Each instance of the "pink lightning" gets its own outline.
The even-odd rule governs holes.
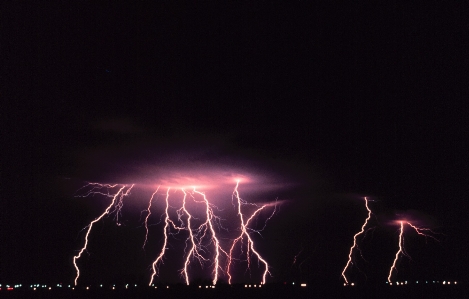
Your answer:
[[[76,277],[74,281],[75,285],[77,285],[78,279],[80,275],[80,271],[78,266],[76,262],[87,249],[88,243],[89,242],[88,238],[91,231],[93,225],[100,220],[106,215],[110,213],[110,209],[112,208],[115,203],[117,198],[119,197],[118,201],[119,205],[111,213],[115,212],[119,213],[120,209],[122,206],[122,198],[129,194],[134,185],[130,186],[125,193],[123,191],[127,185],[123,185],[118,191],[112,198],[113,198],[111,203],[101,215],[93,220],[87,227],[88,228],[85,237],[85,241],[84,245],[77,255],[73,259],[73,263],[77,273]],[[84,196],[88,196],[92,195],[97,194],[105,195],[110,197],[110,195],[102,192],[100,189],[105,188],[112,188],[118,185],[115,185],[91,183],[86,186],[93,186],[93,188]]]
[[[186,208],[186,200],[187,194],[184,189],[181,189],[184,194],[183,203],[182,209],[187,216],[188,216],[187,221],[187,228],[189,232],[189,236],[187,240],[186,241],[186,247],[188,242],[190,241],[191,246],[186,258],[184,265],[184,267],[181,271],[181,272],[184,276],[186,281],[186,284],[189,285],[189,282],[188,267],[190,263],[190,257],[194,257],[198,260],[201,265],[203,265],[203,261],[207,261],[199,252],[199,246],[196,244],[195,237],[192,231],[191,226],[191,220],[192,216],[188,211]]]
[[[211,238],[210,243],[213,243],[215,248],[214,264],[214,268],[212,274],[214,275],[212,281],[214,286],[218,279],[219,263],[219,259],[220,251],[226,254],[226,252],[221,249],[219,240],[216,236],[216,233],[213,226],[213,218],[218,219],[214,214],[211,205],[207,199],[204,193],[195,190],[194,188],[193,192],[202,195],[204,204],[206,205],[206,222],[199,227],[198,231],[203,231],[203,233],[199,240],[201,243],[206,234],[208,228],[209,232],[210,230]]]
[[[169,242],[169,236],[185,230],[188,234],[185,243],[183,263],[183,268],[179,271],[188,286],[190,282],[190,277],[189,273],[191,262],[196,259],[203,269],[205,264],[210,261],[212,269],[211,274],[212,284],[216,284],[221,275],[227,275],[230,284],[232,280],[230,272],[232,267],[233,251],[237,244],[241,243],[241,253],[243,249],[243,240],[247,240],[246,251],[248,266],[247,271],[251,266],[251,256],[255,255],[258,261],[264,265],[265,269],[262,276],[262,283],[265,283],[267,274],[270,274],[268,262],[258,253],[250,233],[253,232],[260,233],[274,214],[276,210],[276,205],[272,214],[266,221],[263,228],[259,230],[249,228],[250,223],[261,211],[273,204],[265,204],[261,206],[244,201],[239,195],[238,188],[239,182],[238,180],[232,197],[232,203],[237,209],[237,215],[240,221],[240,235],[232,241],[229,252],[222,248],[216,227],[228,230],[221,226],[222,219],[216,215],[214,209],[218,209],[208,198],[204,192],[198,190],[194,186],[189,193],[182,185],[172,187],[168,186],[166,192],[164,214],[163,243],[158,255],[151,265],[152,270],[149,285],[151,285],[159,274],[159,268],[164,263],[164,259]],[[73,261],[77,274],[75,280],[76,286],[80,273],[77,261],[87,249],[89,241],[89,235],[94,224],[109,214],[115,214],[114,218],[118,226],[124,197],[129,194],[134,185],[122,185],[116,194],[109,194],[109,190],[119,185],[90,183],[80,189],[89,187],[88,191],[79,197],[86,197],[96,195],[100,195],[112,198],[112,201],[103,213],[95,219],[86,227],[85,244]],[[160,186],[151,195],[145,210],[147,216],[144,218],[145,236],[142,248],[145,249],[149,239],[149,220],[153,203],[157,197]],[[182,204],[176,211],[177,215],[177,221],[170,218],[170,211],[173,191],[183,193]],[[188,200],[203,206],[202,223],[195,225],[193,219],[200,219],[192,215],[188,207]],[[256,208],[249,218],[243,214],[242,207],[248,205]],[[227,264],[222,264],[225,259]],[[236,198],[237,206],[234,204]]]
[[[423,232],[423,231],[427,231],[433,233],[435,233],[434,232],[427,228],[422,228],[418,227],[407,221],[401,221],[403,220],[399,221],[400,226],[399,241],[399,249],[396,253],[393,263],[389,271],[388,280],[389,284],[392,284],[391,279],[393,271],[393,269],[397,271],[396,264],[401,254],[402,254],[409,257],[405,250],[404,245],[403,237],[404,231],[404,224],[407,224],[414,229],[417,233],[418,234],[425,237],[430,237],[437,241],[438,241],[436,238],[430,235]]]
[[[148,239],[148,231],[149,233],[148,226],[148,220],[151,214],[151,210],[152,201],[156,193],[158,192],[159,188],[159,186],[154,193],[152,195],[149,201],[149,204],[147,210],[147,215],[144,222],[145,227],[146,231],[145,238],[142,248],[143,249],[144,249]]]
[[[353,244],[349,252],[348,259],[347,263],[342,272],[342,276],[345,280],[345,284],[343,285],[348,285],[349,283],[345,275],[345,273],[348,267],[352,264],[353,264],[352,259],[353,248],[357,248],[358,249],[357,241],[357,237],[365,232],[365,228],[367,224],[371,217],[372,213],[368,206],[368,199],[364,196],[365,202],[365,206],[368,212],[368,215],[363,224],[360,231],[355,234],[353,240]]]
[[[169,204],[168,197],[169,199],[169,192],[170,188],[167,189],[166,198],[165,216],[164,237],[164,242],[160,253],[157,258],[152,264],[153,273],[152,273],[149,285],[151,285],[153,281],[154,277],[154,276],[158,274],[159,266],[158,264],[161,260],[161,263],[165,252],[167,244],[169,225],[170,221],[168,212]]]
[[[250,269],[250,250],[257,256],[258,260],[262,262],[266,266],[262,276],[262,284],[265,284],[266,280],[266,275],[271,273],[269,271],[269,266],[265,259],[255,250],[254,246],[254,242],[248,232],[248,227],[249,223],[255,216],[257,214],[267,206],[265,205],[257,208],[254,212],[245,222],[244,220],[244,216],[241,210],[241,208],[245,202],[240,198],[238,190],[239,180],[236,185],[235,189],[233,193],[234,198],[236,198],[237,202],[237,208],[238,214],[241,224],[241,232],[239,236],[235,239],[234,239],[231,247],[229,251],[227,267],[228,283],[231,284],[232,277],[230,273],[230,268],[232,263],[233,255],[233,251],[235,247],[238,242],[243,242],[244,235],[248,240],[246,252],[248,265],[248,269]],[[268,220],[271,218],[273,214],[267,219]]]
[[[389,272],[388,278],[388,282],[392,285],[391,278],[393,270],[394,269],[396,269],[396,263],[401,253],[404,253],[402,243],[403,239],[404,223],[403,221],[400,221],[400,225],[399,242],[399,249],[396,253],[395,258]]]

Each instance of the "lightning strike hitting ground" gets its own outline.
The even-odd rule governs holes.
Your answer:
[[[240,228],[241,232],[239,236],[234,240],[230,249],[229,252],[227,267],[228,283],[231,284],[231,279],[230,268],[232,263],[233,257],[233,251],[237,243],[241,241],[241,248],[243,245],[243,237],[245,236],[247,239],[246,254],[248,266],[248,271],[250,268],[250,250],[254,253],[260,262],[261,261],[265,265],[265,269],[262,276],[262,284],[265,284],[266,280],[266,275],[270,274],[269,269],[269,265],[254,248],[254,242],[248,232],[249,228],[248,227],[249,223],[255,216],[257,214],[267,206],[265,205],[261,206],[257,208],[251,216],[245,221],[244,219],[244,215],[241,210],[242,206],[248,204],[240,198],[238,190],[239,181],[238,181],[234,190],[233,195],[237,202],[237,206],[238,214],[241,224]],[[274,215],[272,214],[267,220],[266,222]],[[254,232],[259,232],[262,230],[258,230]]]
[[[168,238],[168,233],[170,221],[168,212],[169,204],[168,197],[169,199],[169,192],[170,188],[167,189],[166,197],[165,218],[165,224],[163,232],[164,234],[164,242],[160,253],[156,259],[152,264],[152,267],[153,273],[152,273],[149,285],[151,285],[153,281],[154,277],[154,276],[158,274],[159,267],[158,263],[161,261],[162,263],[162,259],[164,255],[166,249]]]
[[[112,197],[112,200],[110,204],[102,214],[98,217],[91,221],[89,225],[84,228],[84,229],[88,228],[85,235],[85,241],[84,245],[77,255],[73,259],[73,263],[77,273],[74,282],[76,286],[80,275],[80,271],[76,261],[82,256],[83,252],[87,250],[88,242],[88,238],[91,231],[93,225],[104,217],[108,214],[113,213],[119,214],[122,207],[122,201],[123,197],[129,194],[134,185],[131,185],[124,193],[124,189],[128,186],[123,185],[114,196],[109,194],[109,189],[118,186],[116,185],[102,184],[94,183],[90,183],[83,188],[89,186],[93,186],[83,197],[89,196],[97,194],[104,195],[108,197]],[[100,191],[104,188],[106,188],[108,192],[106,193]],[[114,205],[114,209],[111,213],[110,210]],[[119,202],[115,205],[116,200]],[[118,221],[118,218],[115,220]]]
[[[359,249],[357,243],[357,237],[365,232],[365,228],[369,221],[371,217],[372,213],[368,206],[368,200],[365,196],[364,201],[365,199],[365,206],[368,212],[368,215],[363,224],[360,231],[355,234],[353,240],[353,244],[349,251],[348,260],[342,272],[342,277],[343,277],[345,281],[344,285],[348,285],[349,283],[345,274],[346,271],[348,267],[352,264],[353,264],[352,259],[352,255],[353,251],[355,248]]]
[[[216,237],[216,233],[214,229],[213,223],[213,219],[220,219],[214,215],[211,205],[207,199],[204,193],[195,190],[195,187],[193,192],[202,195],[206,208],[206,215],[207,219],[206,222],[201,225],[198,229],[199,232],[203,231],[200,241],[201,242],[206,235],[209,228],[211,236],[210,243],[214,243],[215,250],[215,254],[213,264],[214,264],[214,268],[212,272],[213,278],[213,285],[215,285],[218,279],[219,264],[219,260],[220,250],[226,254],[221,248],[218,238]]]
[[[436,238],[431,235],[423,233],[422,231],[427,231],[433,233],[435,233],[434,232],[427,228],[421,228],[414,225],[407,221],[401,221],[403,220],[399,221],[400,226],[399,239],[399,249],[396,253],[395,258],[391,267],[389,271],[388,279],[388,283],[392,285],[391,279],[393,271],[393,269],[397,271],[396,264],[401,254],[405,255],[405,256],[409,257],[409,256],[406,252],[404,246],[404,224],[407,224],[414,229],[417,233],[418,234],[427,238],[428,237],[432,238],[437,241],[438,241]]]
[[[238,190],[239,182],[238,180],[232,198],[232,203],[237,209],[237,215],[240,221],[240,235],[232,241],[229,251],[223,249],[218,236],[220,229],[224,229],[221,224],[222,219],[214,213],[214,209],[218,209],[207,197],[205,193],[197,190],[194,186],[190,192],[182,187],[167,187],[165,198],[165,208],[162,216],[164,220],[163,235],[163,243],[158,255],[151,265],[152,272],[149,283],[150,287],[159,273],[159,267],[164,263],[164,259],[169,243],[169,237],[182,232],[187,233],[184,250],[183,267],[179,272],[188,286],[190,282],[189,272],[191,261],[195,259],[203,270],[208,261],[212,269],[211,274],[212,283],[215,285],[221,275],[226,275],[230,284],[232,279],[230,271],[232,266],[232,261],[237,259],[233,257],[233,250],[239,241],[241,245],[241,250],[243,254],[243,239],[247,239],[246,250],[246,256],[248,265],[247,270],[251,268],[251,255],[255,255],[258,261],[264,264],[265,268],[262,277],[262,283],[266,283],[266,275],[270,274],[268,263],[255,248],[254,241],[250,236],[251,232],[260,233],[265,228],[268,221],[275,213],[277,203],[260,205],[249,203],[240,198]],[[101,184],[91,183],[80,189],[90,186],[90,190],[79,197],[86,197],[94,195],[103,195],[107,197],[112,197],[112,201],[105,211],[84,228],[88,228],[85,238],[85,245],[73,260],[77,273],[75,280],[76,286],[80,272],[76,262],[87,248],[89,234],[94,223],[98,221],[108,214],[115,213],[115,219],[118,226],[120,213],[123,206],[123,197],[128,195],[133,186],[122,185],[115,195],[109,195],[109,189],[115,188],[119,185]],[[142,248],[145,249],[149,239],[149,220],[151,213],[152,204],[158,197],[159,186],[152,194],[145,210],[146,215],[144,219],[145,237]],[[256,230],[248,227],[252,220],[263,210],[274,204],[274,209],[272,213],[266,220],[262,229]],[[204,214],[195,218],[188,207],[188,201],[192,201],[192,205],[203,206]],[[169,205],[172,200],[173,193],[182,193],[182,205],[177,209]],[[248,219],[242,212],[242,207],[248,205],[256,208]],[[172,220],[170,214],[170,208],[177,213],[177,221]],[[193,219],[197,220],[201,224],[194,224]],[[222,261],[226,261],[226,265],[222,267]],[[202,223],[198,220],[202,218]]]
[[[189,241],[191,246],[186,258],[183,270],[182,268],[181,273],[185,278],[186,284],[189,285],[189,280],[188,269],[190,262],[191,257],[196,258],[199,262],[201,266],[203,266],[203,262],[208,260],[199,253],[200,245],[196,244],[195,237],[191,228],[191,220],[192,216],[186,208],[186,202],[187,194],[183,188],[182,190],[184,194],[183,203],[182,209],[187,216],[187,227],[189,232],[189,236],[186,242],[186,249]]]

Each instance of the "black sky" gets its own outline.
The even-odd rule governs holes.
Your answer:
[[[374,198],[376,232],[362,243],[368,262],[359,262],[369,281],[384,282],[397,244],[396,228],[385,224],[404,213],[417,215],[440,234],[440,242],[426,241],[413,234],[406,238],[413,261],[402,260],[400,278],[467,279],[468,217],[468,134],[467,108],[468,26],[465,5],[427,4],[423,6],[390,2],[383,4],[316,4],[299,2],[286,5],[239,3],[230,5],[209,3],[185,4],[119,5],[78,1],[64,4],[2,4],[2,85],[1,134],[2,156],[0,200],[1,210],[0,283],[31,281],[70,283],[74,276],[70,257],[82,246],[79,230],[103,210],[103,203],[73,198],[75,190],[89,180],[117,181],[123,183],[124,178],[147,175],[145,166],[164,162],[178,168],[180,163],[235,165],[280,178],[290,185],[264,196],[288,200],[265,230],[262,248],[271,262],[275,281],[300,279],[341,283],[340,276],[352,238],[366,215],[361,196]],[[128,228],[116,231],[109,220],[96,240],[102,243],[88,259],[88,282],[97,279],[130,279],[147,281],[147,256],[139,250],[141,234],[130,211]],[[290,263],[303,247],[301,271]],[[349,274],[362,282],[365,276],[354,268]],[[104,257],[103,251],[110,249],[120,262]]]

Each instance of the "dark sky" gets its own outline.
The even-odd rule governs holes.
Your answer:
[[[247,201],[283,201],[258,242],[260,250],[271,264],[272,281],[307,280],[342,284],[340,275],[353,238],[366,216],[363,195],[374,200],[369,204],[375,214],[370,223],[377,228],[361,242],[365,261],[356,256],[360,270],[353,268],[347,273],[354,281],[384,282],[397,247],[398,227],[389,223],[405,215],[435,230],[440,241],[426,240],[409,230],[405,240],[411,260],[402,258],[398,279],[468,279],[467,272],[469,178],[467,100],[468,36],[467,7],[399,4],[392,1],[385,4],[315,4],[300,2],[286,5],[239,3],[233,5],[208,3],[200,4],[116,5],[77,1],[63,5],[3,5],[1,54],[2,58],[1,156],[0,213],[0,283],[53,282],[71,283],[75,273],[70,259],[83,244],[81,229],[104,210],[110,199],[96,197],[91,199],[75,198],[75,191],[88,181],[127,184],[163,180],[168,172],[197,171],[216,180],[218,170],[262,177],[242,195]],[[111,216],[98,225],[90,245],[90,255],[83,256],[83,281],[149,281],[149,267],[162,240],[156,229],[153,233],[154,250],[142,251],[143,231],[139,215],[152,192],[138,187],[131,198],[123,204],[124,226],[116,227]],[[176,272],[180,268],[174,255],[167,260],[160,281],[181,281]],[[251,277],[241,275],[237,281],[256,281],[259,273],[254,270]],[[301,251],[298,260],[303,266],[292,265],[294,256]],[[210,278],[202,270],[193,277]],[[225,193],[230,197],[234,185]]]

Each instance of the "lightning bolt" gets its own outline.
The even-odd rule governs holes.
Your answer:
[[[241,209],[243,205],[247,204],[239,195],[238,189],[239,181],[238,180],[232,196],[236,199],[237,205],[237,213],[239,217],[241,225],[240,230],[241,231],[239,236],[233,240],[232,245],[229,251],[227,266],[228,283],[231,284],[232,277],[230,273],[230,268],[232,263],[233,257],[233,251],[237,243],[240,242],[242,247],[243,243],[243,237],[247,238],[246,254],[248,265],[248,269],[250,269],[250,255],[251,257],[250,251],[252,251],[259,261],[263,263],[265,267],[262,277],[262,284],[265,284],[267,274],[270,274],[269,270],[269,266],[267,262],[256,250],[254,246],[254,242],[248,232],[249,229],[248,226],[251,220],[267,206],[267,204],[257,208],[251,216],[245,221],[244,216]],[[274,211],[272,214],[267,220],[266,223],[273,215]],[[259,233],[261,230],[256,231],[252,230]]]
[[[169,225],[171,221],[170,221],[168,212],[169,206],[169,200],[168,202],[170,188],[168,188],[166,194],[165,203],[166,201],[165,214],[165,224],[163,232],[164,234],[164,242],[161,250],[160,253],[156,259],[152,264],[153,273],[152,273],[149,285],[150,287],[153,282],[154,276],[158,274],[159,270],[159,262],[163,263],[162,259],[164,255],[166,249],[168,238]]]
[[[144,224],[146,230],[145,239],[143,244],[142,249],[145,249],[145,246],[147,242],[148,238],[148,231],[149,233],[148,226],[148,220],[151,214],[151,209],[152,201],[156,193],[158,192],[159,188],[159,186],[154,193],[152,195],[149,201],[149,204],[147,210],[147,216],[145,217]]]
[[[186,247],[188,242],[190,242],[191,246],[188,253],[184,264],[184,268],[181,270],[181,274],[185,277],[186,284],[189,285],[189,280],[188,269],[190,262],[191,257],[196,258],[199,262],[201,266],[203,266],[203,262],[207,260],[199,252],[200,245],[198,247],[195,237],[191,228],[191,222],[192,216],[186,208],[186,200],[187,194],[183,188],[182,191],[184,194],[182,209],[187,216],[187,228],[189,232],[189,236],[186,242]]]
[[[304,247],[302,246],[299,252],[294,256],[292,266],[293,267],[297,262],[298,257],[300,256],[304,249]]]
[[[94,224],[99,221],[108,214],[116,212],[114,213],[119,214],[122,207],[122,203],[123,197],[129,194],[134,185],[131,185],[124,193],[124,189],[128,186],[124,185],[122,186],[115,195],[111,196],[108,191],[107,193],[102,192],[101,189],[105,188],[109,191],[109,188],[113,188],[118,185],[103,184],[95,183],[90,183],[82,188],[92,185],[92,187],[86,194],[80,197],[85,197],[97,194],[104,195],[108,197],[112,197],[112,200],[110,204],[100,216],[91,221],[89,225],[82,230],[87,229],[85,236],[85,241],[84,245],[77,255],[73,257],[73,263],[76,270],[76,276],[74,282],[76,286],[80,275],[80,271],[76,261],[82,256],[83,252],[87,250],[87,248],[89,241],[89,235]],[[111,213],[110,210],[114,205],[114,209]],[[116,199],[118,203],[115,207]],[[118,222],[118,217],[117,220],[117,224],[120,225]]]
[[[212,281],[215,286],[219,276],[219,260],[220,252],[227,254],[221,247],[215,231],[214,224],[215,220],[220,220],[219,217],[214,214],[212,206],[203,192],[198,191],[194,188],[192,192],[201,195],[203,200],[194,202],[203,203],[205,206],[205,212],[206,220],[197,228],[195,230],[197,237],[195,236],[190,223],[192,216],[186,208],[186,204],[187,192],[181,188],[181,190],[184,194],[182,207],[178,211],[178,220],[183,224],[179,227],[170,219],[168,211],[169,207],[169,187],[168,189],[166,199],[165,218],[164,237],[164,241],[162,249],[160,253],[152,265],[153,272],[149,284],[150,286],[153,282],[154,278],[158,273],[159,262],[162,262],[168,241],[168,234],[171,234],[170,230],[171,228],[178,230],[186,230],[189,232],[189,236],[186,240],[186,245],[189,241],[191,248],[187,254],[183,269],[181,272],[185,278],[186,284],[189,284],[189,277],[187,269],[190,263],[190,258],[194,257],[199,260],[202,266],[204,261],[208,261],[199,252],[199,248],[203,247],[203,241],[206,236],[211,236],[208,243],[214,245],[215,251],[213,262],[214,267],[212,273]],[[185,226],[182,217],[183,213],[187,215],[187,226]]]
[[[401,221],[403,220],[399,221],[400,226],[399,233],[399,244],[398,242],[399,249],[396,253],[393,263],[389,271],[388,280],[389,284],[393,285],[392,284],[391,279],[393,271],[393,269],[397,271],[396,264],[401,254],[402,254],[410,258],[410,257],[406,252],[404,246],[404,225],[406,224],[413,228],[417,233],[418,234],[427,238],[428,237],[432,238],[437,241],[438,241],[434,236],[424,233],[425,231],[427,232],[434,233],[433,231],[427,228],[421,228],[407,221]]]
[[[251,256],[255,256],[259,263],[263,264],[265,269],[262,275],[262,281],[264,285],[270,267],[267,262],[256,249],[251,233],[259,233],[264,230],[268,222],[273,216],[276,210],[277,202],[272,213],[266,220],[262,229],[256,229],[250,228],[250,223],[262,211],[273,204],[265,204],[261,206],[244,201],[239,195],[238,189],[239,181],[237,181],[232,197],[232,203],[236,208],[238,217],[240,221],[240,234],[232,241],[229,252],[223,249],[217,232],[221,229],[228,230],[222,226],[222,219],[216,215],[214,209],[219,209],[211,203],[204,192],[198,190],[194,186],[190,192],[183,188],[167,187],[164,199],[165,207],[160,219],[164,219],[163,236],[163,243],[158,254],[151,264],[151,274],[149,285],[151,286],[159,274],[161,265],[164,264],[164,259],[169,242],[169,237],[177,234],[183,231],[187,233],[184,250],[183,267],[179,272],[188,286],[190,282],[189,269],[192,261],[196,260],[203,269],[207,262],[211,262],[211,278],[214,286],[221,275],[228,275],[230,285],[232,278],[230,273],[232,265],[233,251],[237,244],[241,243],[241,254],[243,254],[243,249],[245,245],[248,266],[247,271],[251,266]],[[112,198],[111,202],[100,216],[96,218],[86,226],[85,243],[78,255],[73,257],[73,261],[77,274],[75,280],[76,286],[80,273],[77,261],[87,249],[89,241],[89,235],[94,224],[107,215],[114,214],[114,219],[119,226],[124,197],[129,195],[134,185],[117,185],[93,183],[89,183],[78,190],[88,190],[78,197],[86,197],[98,195]],[[153,202],[158,198],[159,186],[152,194],[148,202],[147,208],[140,213],[147,212],[143,222],[145,229],[145,236],[142,249],[145,249],[149,239],[149,220]],[[197,205],[203,206],[202,224],[195,224],[193,219],[198,219],[190,211],[188,207],[188,201],[192,201]],[[170,204],[174,193],[183,193],[182,204],[179,208],[173,208]],[[249,217],[243,214],[242,208],[248,206],[256,208]],[[176,209],[177,219],[170,219],[170,208]],[[114,194],[110,194],[110,190],[119,186],[119,190]],[[221,264],[226,259],[226,265]],[[242,241],[246,239],[246,245]]]
[[[395,268],[397,272],[396,265],[397,261],[401,253],[404,253],[404,250],[402,245],[403,241],[404,221],[400,221],[400,225],[399,242],[399,249],[396,253],[394,260],[389,272],[388,278],[388,282],[391,284],[392,284],[391,279],[392,273]]]
[[[213,224],[213,220],[219,220],[219,217],[215,216],[213,212],[212,206],[207,199],[205,194],[203,192],[197,191],[194,187],[193,192],[201,195],[206,206],[206,220],[198,229],[199,232],[202,232],[202,236],[201,236],[199,241],[202,242],[202,240],[206,235],[208,229],[210,232],[211,238],[209,243],[213,243],[215,248],[214,263],[213,261],[214,268],[212,272],[213,277],[212,281],[214,286],[217,283],[219,272],[218,273],[220,267],[219,262],[220,251],[226,254],[226,252],[222,249],[221,249],[219,240],[216,236],[216,232],[215,232]]]
[[[359,249],[357,243],[357,237],[364,233],[365,232],[365,228],[372,215],[372,212],[368,206],[368,200],[365,196],[364,198],[365,202],[365,206],[368,212],[368,215],[363,224],[360,231],[355,234],[353,238],[353,244],[349,251],[348,260],[342,272],[342,277],[343,277],[345,281],[344,285],[348,285],[349,283],[345,274],[346,271],[348,267],[352,264],[353,264],[352,259],[352,255],[353,251],[355,248]]]

